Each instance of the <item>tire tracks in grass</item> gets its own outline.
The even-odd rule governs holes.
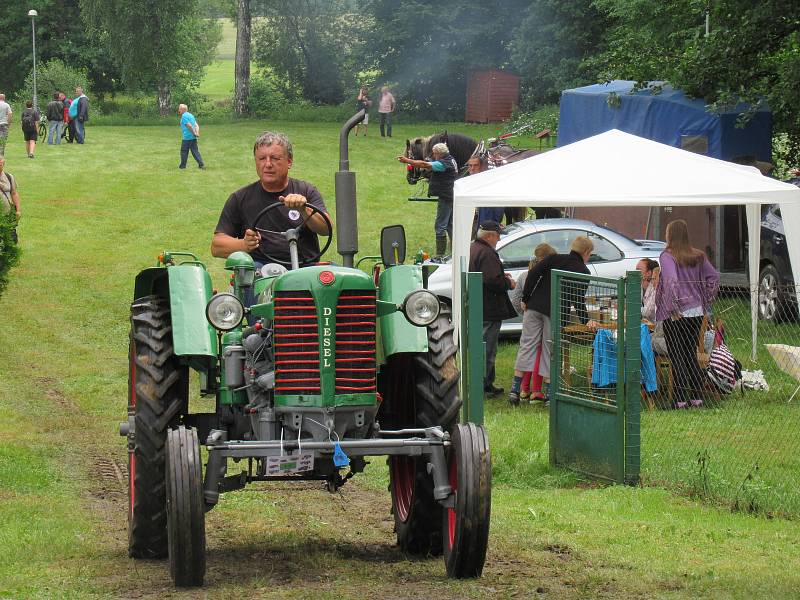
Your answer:
[[[352,482],[330,495],[319,482],[254,484],[245,490],[224,495],[217,509],[207,514],[208,564],[204,597],[266,598],[271,597],[378,597],[403,599],[433,596],[440,598],[533,598],[585,596],[587,582],[582,559],[567,546],[555,544],[536,550],[510,547],[508,541],[492,538],[482,579],[455,581],[446,578],[441,557],[422,558],[405,555],[395,544],[389,494]],[[107,420],[94,420],[60,389],[56,378],[36,377],[34,382],[52,415],[44,424],[44,435],[56,430],[70,441],[56,441],[57,446],[67,443],[71,450],[60,460],[76,476],[74,485],[93,535],[79,562],[67,568],[81,568],[92,589],[104,596],[126,598],[197,598],[195,591],[173,589],[166,560],[135,561],[127,557],[127,494],[128,478],[125,445],[110,434]],[[591,582],[594,597],[616,597],[620,590],[616,581]]]

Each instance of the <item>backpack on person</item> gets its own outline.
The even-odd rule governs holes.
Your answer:
[[[30,110],[25,110],[22,115],[21,120],[22,127],[23,131],[28,132],[35,131],[36,127],[36,121],[34,111]]]

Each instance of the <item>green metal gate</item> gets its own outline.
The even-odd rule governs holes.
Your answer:
[[[629,272],[625,278],[613,279],[553,270],[551,293],[551,332],[552,346],[550,370],[550,464],[569,468],[595,478],[634,485],[639,479],[641,358],[640,341],[641,313],[641,277],[638,271]],[[598,324],[587,325],[587,319]]]

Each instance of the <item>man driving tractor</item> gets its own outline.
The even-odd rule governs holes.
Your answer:
[[[284,134],[266,131],[259,135],[254,144],[254,160],[259,180],[232,193],[225,203],[212,239],[211,252],[214,257],[225,258],[235,251],[244,251],[250,253],[258,268],[275,259],[288,264],[290,259],[288,241],[282,232],[289,228],[299,228],[298,251],[301,261],[313,256],[320,251],[317,234],[330,234],[329,226],[320,212],[325,214],[331,220],[320,192],[310,183],[289,177],[288,173],[293,163],[293,151],[291,142]],[[279,202],[284,203],[284,207],[265,214],[259,221],[260,226],[257,230],[250,228],[264,208]],[[319,212],[314,211],[310,206],[315,207]]]

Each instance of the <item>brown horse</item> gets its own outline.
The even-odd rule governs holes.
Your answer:
[[[461,175],[466,174],[466,163],[471,156],[478,156],[485,159],[490,169],[495,168],[539,154],[539,150],[514,148],[504,140],[511,134],[479,141],[465,135],[445,132],[426,137],[419,137],[412,140],[406,140],[405,156],[418,160],[430,160],[433,145],[440,142],[446,143],[451,154],[456,161]],[[505,219],[507,224],[526,219],[527,211],[526,207],[510,207],[505,209]],[[407,166],[407,182],[413,186],[421,179],[430,177],[430,170]],[[561,216],[561,209],[549,207],[536,207],[537,218],[555,218]]]
[[[432,149],[435,144],[443,142],[448,146],[450,153],[456,161],[459,173],[466,174],[466,162],[473,154],[478,145],[477,141],[468,136],[456,133],[449,134],[445,132],[426,137],[419,137],[412,140],[406,140],[406,147],[405,156],[417,160],[430,160],[432,155]],[[414,185],[422,178],[428,179],[431,175],[429,170],[416,168],[409,165],[407,169],[407,180],[409,184]]]

